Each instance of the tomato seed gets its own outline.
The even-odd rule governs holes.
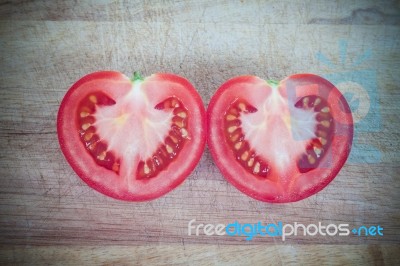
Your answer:
[[[321,111],[321,112],[328,113],[330,112],[330,108],[326,106],[327,107],[322,108]]]
[[[316,98],[314,102],[314,107],[318,106],[321,102],[321,99],[320,98]]]
[[[93,154],[95,149],[96,149],[97,143],[99,142],[95,141],[97,142],[93,142],[87,145],[88,150]]]
[[[172,135],[169,135],[169,137],[172,141],[173,142],[176,144],[177,142],[178,144],[178,139]]]
[[[243,103],[239,103],[238,106],[239,110],[243,111],[242,112],[246,110],[246,105]]]
[[[173,150],[171,146],[167,145],[166,144],[166,149],[169,154],[172,154],[173,152]]]
[[[179,102],[175,99],[173,98],[171,102],[171,106],[176,108],[179,107]]]
[[[184,128],[181,128],[182,137],[185,138],[189,139],[188,131]]]
[[[97,159],[102,160],[104,160],[106,157],[106,151],[104,151],[100,153],[97,157]]]
[[[228,121],[232,121],[237,119],[237,117],[231,114],[229,114],[226,116],[226,120]]]
[[[174,116],[172,120],[173,124],[174,124],[180,128],[186,127],[185,126],[185,124],[186,120],[180,117],[176,116]]]
[[[247,161],[249,154],[249,153],[250,152],[246,151],[241,155],[241,159],[244,161]]]
[[[308,154],[308,160],[310,164],[314,164],[316,160],[315,159],[311,154]]]
[[[234,135],[229,139],[233,142],[236,142],[239,138],[240,135],[238,134],[236,134]]]
[[[240,113],[238,109],[235,108],[231,108],[228,112],[233,115],[237,117],[237,115],[238,117]]]
[[[239,142],[235,144],[234,147],[236,150],[239,150],[242,144],[242,142]]]
[[[314,146],[313,149],[318,159],[320,157],[322,153],[322,149],[319,148]]]
[[[228,132],[231,133],[232,133],[239,127],[235,126],[232,126],[228,128]]]
[[[321,121],[321,123],[323,126],[328,128],[330,126],[330,122],[326,120],[322,120],[324,121]]]
[[[90,113],[82,111],[80,114],[81,119],[82,118],[86,117],[90,115]]]
[[[303,106],[307,108],[308,108],[309,98],[308,97],[304,97],[303,100]]]
[[[86,142],[91,141],[89,140],[93,137],[94,133],[90,132],[87,132],[83,135],[85,136],[83,137]]]
[[[148,164],[144,164],[144,174],[146,174],[146,175],[150,173],[150,168],[146,165]]]
[[[254,158],[250,158],[248,162],[248,167],[252,167],[254,162]]]
[[[87,130],[91,125],[88,123],[84,123],[86,124],[83,124],[81,128],[84,130]]]
[[[91,95],[90,94],[89,99],[92,103],[97,104],[97,97],[95,95]]]
[[[256,175],[257,174],[260,172],[260,163],[258,162],[256,162],[254,166],[253,171]]]

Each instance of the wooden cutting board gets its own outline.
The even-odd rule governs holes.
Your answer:
[[[400,29],[399,6],[391,3],[373,4],[366,1],[341,2],[319,1],[314,4],[294,3],[290,1],[248,2],[215,1],[141,4],[124,5],[106,1],[96,4],[82,4],[78,6],[61,2],[39,2],[26,3],[17,1],[0,5],[0,178],[0,242],[2,246],[104,245],[179,244],[263,244],[273,247],[278,244],[399,244],[400,175],[399,140]],[[220,84],[235,75],[252,74],[265,78],[282,79],[290,74],[309,72],[325,76],[345,91],[356,118],[356,134],[351,157],[334,181],[323,191],[300,202],[288,204],[266,204],[247,197],[226,182],[213,162],[207,148],[196,169],[182,185],[164,197],[150,202],[138,203],[121,202],[101,195],[84,184],[66,162],[59,148],[56,131],[56,117],[60,101],[70,86],[83,75],[97,70],[117,70],[129,75],[139,69],[145,76],[158,72],[171,72],[186,77],[196,86],[206,105]],[[259,237],[247,242],[244,237],[188,235],[188,222],[193,219],[198,223],[226,224],[236,221],[243,223],[273,223],[334,224],[347,223],[351,228],[381,225],[385,236],[291,236],[283,243],[281,239],[272,237]]]

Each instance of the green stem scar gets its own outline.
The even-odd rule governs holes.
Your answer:
[[[278,86],[280,82],[276,80],[267,80],[267,84],[268,84],[272,87],[278,87]]]
[[[140,73],[139,71],[135,71],[133,77],[131,79],[132,82],[137,81],[143,81],[144,79]]]

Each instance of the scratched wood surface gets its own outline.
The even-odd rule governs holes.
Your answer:
[[[400,220],[400,132],[399,128],[400,74],[400,4],[395,1],[170,1],[87,1],[83,3],[64,1],[0,1],[0,240],[0,262],[12,264],[47,263],[55,261],[73,264],[82,261],[97,263],[128,263],[185,264],[191,261],[198,264],[301,263],[314,264],[399,264]],[[56,116],[59,104],[67,89],[80,77],[90,72],[107,69],[120,71],[128,75],[139,69],[145,76],[158,72],[172,72],[188,78],[199,91],[206,106],[219,84],[236,75],[253,74],[265,78],[281,79],[293,73],[310,72],[326,76],[345,92],[354,112],[356,133],[351,157],[334,181],[320,193],[297,203],[272,205],[256,201],[242,194],[225,181],[214,164],[207,148],[196,169],[181,186],[164,197],[150,202],[130,203],[110,199],[88,188],[69,167],[59,150],[56,132]],[[351,227],[381,225],[385,236],[289,236],[285,242],[275,237],[257,237],[248,242],[243,237],[188,235],[188,222],[195,218],[197,223],[227,224],[236,221],[243,223],[291,223],[316,224],[347,223]]]

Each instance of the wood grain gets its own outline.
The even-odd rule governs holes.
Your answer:
[[[398,256],[399,248],[394,246],[386,245],[299,245],[295,246],[287,245],[266,246],[260,245],[232,246],[188,245],[174,245],[152,246],[146,245],[134,247],[120,246],[103,247],[85,246],[63,247],[29,247],[24,250],[13,248],[6,248],[0,252],[1,260],[9,265],[22,264],[47,264],[56,264],[61,261],[63,265],[75,265],[85,262],[90,265],[210,265],[398,265],[400,261]]]
[[[256,1],[214,1],[210,0],[194,1],[174,1],[170,0],[158,1],[142,1],[134,0],[128,2],[107,0],[95,1],[87,1],[78,4],[70,1],[51,1],[39,0],[32,2],[20,0],[2,1],[2,6],[0,10],[0,17],[4,20],[35,20],[58,21],[64,20],[91,21],[129,21],[185,23],[222,23],[227,24],[232,23],[269,24],[316,24],[369,25],[400,25],[398,9],[400,4],[394,0],[384,1],[362,0],[339,0],[335,1],[317,0],[295,1],[288,0]]]
[[[0,4],[0,124],[0,244],[2,248],[0,262],[13,263],[46,262],[53,259],[63,262],[85,260],[85,255],[100,263],[128,262],[125,255],[134,252],[135,259],[129,258],[130,262],[146,261],[161,264],[166,255],[166,263],[205,262],[215,264],[234,262],[241,264],[267,262],[290,263],[294,255],[297,262],[337,264],[395,263],[399,247],[400,211],[400,158],[399,102],[400,66],[400,5],[394,1],[375,2],[371,1],[272,1],[268,3],[261,1],[172,1],[146,2],[89,1],[78,4],[67,1],[5,1]],[[310,72],[327,76],[341,75],[350,81],[363,71],[371,74],[361,77],[377,96],[372,111],[380,113],[377,120],[364,120],[364,126],[356,125],[357,136],[352,152],[352,159],[348,161],[338,176],[325,190],[301,202],[275,205],[262,203],[246,197],[225,181],[214,164],[207,149],[196,169],[182,185],[166,196],[154,201],[142,203],[120,202],[103,196],[87,187],[76,175],[65,161],[58,147],[56,131],[56,117],[59,104],[67,89],[84,74],[103,69],[117,70],[129,75],[139,69],[146,75],[157,72],[173,72],[187,78],[196,86],[206,106],[212,95],[221,83],[235,75],[252,74],[265,78],[281,79],[293,73]],[[242,237],[188,236],[187,225],[192,218],[199,223],[262,222],[269,223],[347,223],[355,227],[363,225],[381,225],[384,229],[384,237],[319,237],[300,236],[288,238],[283,246],[280,239],[258,237],[248,242]],[[364,147],[372,147],[380,153],[379,159],[372,163]],[[355,67],[358,57],[369,51],[369,57]],[[321,61],[317,54],[323,54],[332,64]],[[345,43],[347,47],[344,60],[341,46]],[[321,253],[315,262],[309,254]],[[322,254],[336,256],[338,260],[331,260]],[[255,259],[245,262],[246,254]]]

